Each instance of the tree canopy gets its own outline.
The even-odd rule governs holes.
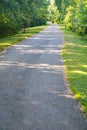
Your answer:
[[[32,26],[36,26],[46,24],[47,20],[50,20],[54,22],[63,23],[65,24],[67,28],[72,29],[72,30],[77,32],[80,34],[87,34],[87,0],[67,0],[54,0],[54,4],[50,4],[49,0],[0,0],[0,37],[10,34],[13,34],[20,30],[23,26],[23,21],[25,21],[26,27]],[[49,11],[49,15],[48,17],[48,13]]]
[[[58,21],[59,16],[59,12],[57,8],[58,7],[53,4],[55,3],[51,3],[48,8],[48,13],[49,11],[48,17],[48,21],[52,21],[53,23]]]
[[[47,11],[49,3],[47,0],[0,0],[0,37],[8,34],[12,34],[15,33],[21,29],[23,25],[23,20],[25,20],[26,24],[26,26],[34,26],[39,25],[46,24],[47,18],[47,12],[49,11]]]
[[[87,0],[72,0],[74,1],[70,0],[55,0],[55,4],[57,7],[59,11],[60,15],[59,20],[58,18],[58,22],[63,23],[65,23],[66,27],[72,29],[74,31],[78,32],[79,34],[83,34],[87,33]]]

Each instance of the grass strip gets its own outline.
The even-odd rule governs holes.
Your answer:
[[[63,26],[61,26],[61,28],[64,32],[65,36],[65,42],[64,46],[62,50],[62,54],[64,61],[64,62],[66,69],[67,79],[69,83],[71,89],[75,95],[75,96],[80,102],[82,106],[83,111],[84,110],[86,117],[87,115],[87,36],[80,36],[73,32],[68,31],[70,30],[65,30]]]
[[[2,38],[0,38],[0,51],[2,51],[7,47],[17,43],[33,35],[34,34],[35,34],[43,30],[46,26],[37,26],[39,27],[34,27],[28,28],[27,27],[26,32],[24,32],[20,31],[20,32],[14,35],[9,36]]]

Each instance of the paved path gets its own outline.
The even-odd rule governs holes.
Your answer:
[[[0,55],[0,130],[87,130],[87,123],[82,113],[79,109],[78,103],[74,100],[73,96],[68,89],[67,85],[64,78],[64,67],[60,52],[61,52],[61,48],[64,41],[63,35],[58,26],[56,25],[49,25],[45,30],[38,34],[33,36],[30,38],[21,42],[18,44],[13,46],[2,53]]]

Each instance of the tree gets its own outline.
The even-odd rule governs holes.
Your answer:
[[[72,0],[74,1],[68,0],[55,0],[55,3],[58,9],[60,14],[60,19],[59,17],[60,23],[65,23],[66,27],[73,30],[74,31],[78,32],[80,34],[86,34],[87,32],[87,0],[76,0],[78,1]]]
[[[55,4],[53,2],[50,6],[49,4],[48,10],[49,14],[48,16],[48,20],[54,22],[52,23],[56,22],[57,24],[59,16],[59,11],[57,10],[57,6],[53,5]]]
[[[47,0],[31,0],[33,1],[29,0],[0,0],[0,37],[11,34],[15,33],[21,29],[23,25],[22,26],[23,22],[23,19],[25,19],[27,27],[28,26],[34,26],[39,25],[46,24],[47,19],[47,15],[48,11],[47,11],[49,3]]]

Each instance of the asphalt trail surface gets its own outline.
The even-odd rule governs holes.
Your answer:
[[[78,103],[74,98],[67,85],[64,74],[64,66],[63,61],[61,57],[61,49],[64,42],[64,37],[62,32],[58,26],[56,25],[49,25],[51,26],[47,26],[45,30],[13,46],[0,53],[0,130],[87,130],[87,122],[82,113],[80,110]]]

